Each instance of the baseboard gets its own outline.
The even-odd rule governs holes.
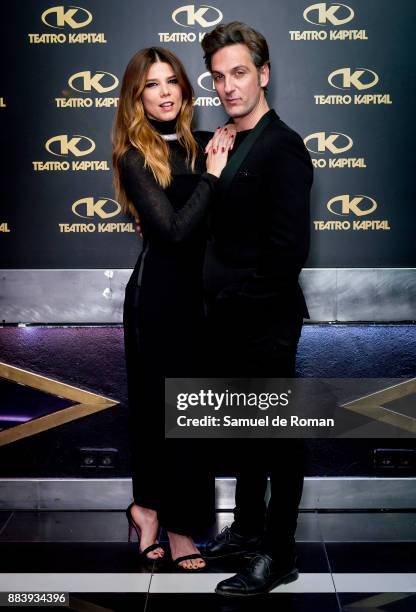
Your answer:
[[[125,508],[132,497],[131,478],[98,479],[16,478],[2,478],[0,482],[0,510],[119,510]],[[322,477],[307,477],[305,481],[304,491],[301,503],[301,510],[345,510],[416,509],[416,478]],[[216,478],[216,505],[218,510],[229,511],[234,507],[235,478]]]

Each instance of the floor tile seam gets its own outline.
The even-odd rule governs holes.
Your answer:
[[[0,533],[0,543],[9,543],[42,544],[126,544],[130,544],[123,540],[98,540],[64,539],[38,539],[34,540],[24,539],[8,539],[4,537],[2,538]],[[137,542],[133,542],[133,544],[137,544]]]
[[[320,520],[320,515],[319,511],[316,510],[315,513],[316,522],[320,538],[320,542],[324,544],[324,541],[322,527]]]
[[[0,539],[3,532],[11,520],[15,513],[13,512],[15,511],[11,511],[10,515],[6,520],[4,524],[0,529]]]
[[[416,543],[416,538],[414,539],[382,539],[360,540],[356,539],[346,540],[329,540],[327,539],[323,541],[326,544],[379,544],[377,543],[384,544],[392,544],[399,543],[397,544],[410,543]]]
[[[57,571],[51,572],[50,570],[40,571],[32,571],[24,570],[20,571],[0,570],[0,578],[4,575],[10,574],[17,575],[28,575],[35,576],[56,575],[60,576],[67,574],[84,576],[88,574],[101,576],[105,575],[124,576],[137,575],[142,576],[157,577],[178,576],[183,576],[182,572],[175,571],[159,572],[140,572],[132,570],[111,571],[105,570],[101,571],[96,569],[92,571],[75,572],[67,571]],[[299,570],[299,575],[306,576],[314,575],[335,577],[348,575],[357,577],[382,575],[387,577],[408,576],[416,576],[416,571],[380,571],[376,572],[362,571],[354,571],[350,570],[346,571],[339,570],[335,572],[325,571],[321,572],[311,571]],[[228,576],[236,573],[236,570],[222,571],[214,571],[198,572],[198,575],[203,577],[215,575],[222,576]]]
[[[193,577],[188,583],[188,588],[175,588],[171,588],[172,579],[177,583],[179,577],[176,572],[173,578],[172,575],[160,576],[159,580],[155,580],[154,590],[148,574],[146,577],[145,584],[138,588],[126,588],[127,584],[132,585],[131,580],[126,584],[123,590],[117,589],[113,589],[109,582],[111,579],[118,580],[118,574],[107,574],[107,588],[103,589],[91,588],[91,580],[85,585],[85,574],[69,574],[67,580],[72,581],[72,586],[63,586],[62,577],[58,574],[53,574],[53,580],[55,584],[61,579],[59,590],[64,590],[80,592],[92,592],[115,593],[126,592],[147,594],[147,599],[150,600],[150,596],[156,593],[168,593],[175,594],[179,593],[200,594],[213,592],[213,582],[217,582],[221,576],[217,574],[212,581],[207,580],[203,581],[202,589],[189,588],[196,585],[195,583],[200,581],[200,576]],[[363,585],[363,581],[359,579],[361,575],[353,574],[349,574],[349,580],[339,584],[339,591],[335,590],[329,578],[329,573],[319,574],[321,579],[320,588],[308,588],[308,583],[302,585],[295,583],[288,589],[277,589],[272,593],[276,595],[286,592],[308,594],[319,593],[331,593],[337,597],[337,602],[340,594],[355,593],[395,593],[400,592],[415,593],[413,588],[409,590],[409,586],[405,580],[388,580],[387,577],[392,578],[392,574],[385,574],[381,573],[373,574],[367,574],[365,579],[374,578],[375,583],[367,583]],[[30,589],[36,588],[36,579],[29,577],[29,587],[20,589],[24,591]],[[76,584],[77,577],[80,576],[84,579],[81,589],[80,584]],[[45,588],[45,584],[42,580],[43,576],[38,574],[40,581],[38,584]],[[325,583],[324,577],[328,577],[328,581],[331,586],[330,591]],[[13,581],[20,591],[18,576]],[[95,579],[100,578],[101,574],[96,574]],[[28,575],[26,573],[24,580],[28,579]],[[411,575],[413,579],[416,575],[412,573]],[[338,578],[338,574],[334,574]]]
[[[390,577],[397,576],[407,576],[407,575],[416,577],[416,571],[396,571],[392,570],[388,571],[346,571],[338,570],[333,572],[333,575],[336,577],[340,575],[342,576],[344,575],[361,576],[365,575],[370,576],[386,576]],[[307,572],[301,572],[304,573],[309,573]],[[416,587],[415,590],[416,593]]]
[[[20,543],[49,543],[66,544],[70,543],[111,544],[128,544],[124,539],[104,540],[100,539],[39,539],[35,540],[31,539],[22,539],[1,537],[1,530],[0,533],[0,542]],[[299,544],[321,544],[322,540],[295,540]],[[395,542],[412,542],[412,540],[395,540]],[[165,544],[169,542],[166,540],[159,540],[160,543]],[[329,542],[338,543],[343,543],[343,541],[334,540]],[[355,541],[353,540],[349,541],[345,541],[345,543],[350,543]],[[385,541],[389,543],[389,540]],[[383,542],[380,540],[376,540],[378,541]]]
[[[321,536],[324,553],[327,564],[330,574],[331,579],[334,589],[336,599],[339,611],[339,612],[343,612],[343,607],[340,600],[339,595],[337,591],[335,582],[330,561],[327,549],[326,548],[326,543],[324,539],[323,540],[323,535],[321,525],[319,519],[319,514],[318,517],[318,528]]]
[[[312,539],[308,540],[304,539],[295,541],[299,544],[321,544],[325,542],[327,544],[384,544],[402,544],[407,542],[416,544],[416,537],[411,538],[404,538],[364,539],[350,539],[334,540],[326,538],[322,540]],[[108,544],[128,544],[125,539],[118,538],[113,540],[93,539],[65,539],[53,539],[36,540],[36,543],[52,543],[56,542],[58,544],[74,542],[75,543]],[[10,539],[8,540],[2,536],[10,519],[10,517],[0,530],[0,538],[2,541],[19,542],[33,542],[33,540],[19,539]],[[162,543],[167,543],[169,540],[158,540]]]
[[[134,575],[155,577],[176,575],[177,576],[184,576],[183,572],[174,571],[158,572],[142,572],[134,571],[134,569],[115,571],[104,570],[102,571],[96,569],[91,571],[73,572],[67,570],[63,571],[55,571],[51,572],[50,570],[40,571],[21,570],[21,571],[0,570],[0,578],[4,575],[10,574],[19,575],[37,575],[41,576],[50,575],[57,575],[62,576],[63,574],[80,575],[97,575],[101,576],[105,575],[124,576]],[[223,576],[229,576],[237,572],[237,569],[225,571],[212,571],[198,572],[198,576],[210,576],[214,575]],[[307,576],[312,575],[329,576],[330,572],[326,571],[320,572],[299,570],[299,575]],[[411,575],[415,572],[383,572],[387,575],[402,575],[409,574]],[[338,572],[338,574],[353,574],[360,575],[367,574],[370,572]]]
[[[153,571],[154,567],[153,566],[152,571],[150,577],[150,579],[148,585],[148,589],[146,593],[146,595],[143,612],[147,612],[148,608],[148,605],[150,601],[151,591],[151,585],[153,577]]]

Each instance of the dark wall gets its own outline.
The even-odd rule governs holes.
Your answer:
[[[130,474],[129,462],[126,393],[123,347],[123,333],[121,328],[28,328],[4,328],[0,330],[0,357],[2,361],[115,399],[121,402],[118,406],[0,448],[0,477],[53,477],[126,476]],[[415,376],[416,327],[407,325],[309,325],[304,327],[298,353],[298,372],[300,376],[315,377],[399,378]],[[368,476],[381,475],[372,467],[372,449],[380,447],[396,448],[400,447],[415,448],[415,440],[307,440],[307,475]],[[113,470],[80,468],[79,447],[117,448],[119,452],[118,464]]]
[[[2,207],[0,218],[1,243],[0,268],[131,268],[141,247],[129,219],[121,217],[112,189],[110,132],[124,69],[130,57],[140,48],[152,45],[167,46],[182,57],[195,88],[196,125],[209,130],[226,121],[203,62],[199,39],[218,22],[243,20],[263,32],[269,42],[272,68],[269,101],[287,123],[304,137],[316,167],[312,204],[312,247],[308,267],[414,267],[412,232],[414,224],[413,120],[414,70],[413,28],[416,6],[413,0],[348,0],[347,4],[298,0],[212,0],[208,9],[204,3],[186,4],[176,0],[135,1],[85,0],[74,10],[70,4],[59,5],[51,0],[16,0],[3,6],[0,52],[10,70],[1,72],[0,111],[6,156],[0,168]]]

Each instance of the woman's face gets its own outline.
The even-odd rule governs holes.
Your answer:
[[[148,72],[145,86],[142,95],[142,100],[146,114],[150,118],[160,121],[167,121],[175,119],[180,111],[182,100],[182,92],[172,67],[170,64],[163,62],[155,62],[151,66]]]

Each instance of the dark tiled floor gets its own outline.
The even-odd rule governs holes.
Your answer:
[[[324,544],[320,542],[300,542],[298,545],[298,568],[300,572],[327,573],[330,571],[326,556]],[[208,566],[204,569],[204,573],[233,573],[237,572],[244,562],[244,560],[237,560],[232,558],[221,561],[211,561]],[[154,574],[167,573],[175,573],[176,571],[172,565],[168,563],[167,564],[161,563],[154,570]]]
[[[80,612],[140,612],[145,609],[147,598],[147,593],[108,593],[104,594],[90,593],[75,593],[70,595],[70,608],[60,608],[62,609]],[[167,609],[166,610],[170,609],[170,605]]]
[[[125,514],[120,512],[92,511],[81,512],[67,511],[15,511],[0,535],[0,541],[35,542],[126,542],[128,532]]]
[[[120,612],[136,612],[143,609],[146,601],[146,612],[166,612],[170,610],[178,610],[182,612],[211,612],[215,611],[222,612],[322,612],[339,612],[336,596],[332,594],[287,594],[280,596],[278,602],[275,596],[268,596],[247,600],[224,599],[214,594],[150,594],[147,599],[145,594],[93,594],[79,593],[70,597],[70,610],[89,610],[88,604],[94,604],[97,608],[91,608],[91,612],[109,611]]]
[[[346,594],[340,594],[339,597],[342,612],[371,612],[410,612],[416,610],[416,593],[350,593]]]
[[[350,541],[355,542],[416,541],[416,513],[410,512],[379,512],[359,513],[338,512],[336,513],[325,513],[317,514],[317,521],[319,525],[322,539],[326,542],[341,542]]]
[[[152,572],[152,564],[143,564],[139,558],[137,546],[133,544],[123,543],[96,542],[92,543],[78,542],[66,543],[42,542],[17,542],[9,543],[3,541],[0,545],[0,572],[49,573],[123,573],[127,572],[140,573]]]
[[[185,612],[214,612],[291,612],[340,612],[335,594],[322,594],[318,593],[310,594],[287,594],[262,596],[246,600],[234,598],[226,598],[213,594],[150,594],[145,612],[165,612],[171,608]]]
[[[11,572],[84,573],[150,572],[157,574],[177,573],[175,567],[168,561],[156,565],[144,563],[138,556],[138,549],[136,544],[123,543],[96,542],[92,543],[78,542],[69,543],[39,542],[1,542],[0,547],[0,572]],[[298,544],[298,565],[300,572],[312,573],[329,573],[330,569],[326,557],[324,544],[317,542],[303,542]],[[210,562],[208,566],[204,568],[203,573],[236,573],[244,562],[232,559],[221,562]]]
[[[407,572],[416,573],[416,542],[354,542],[334,543],[330,542],[325,544],[329,562],[333,573],[353,573],[398,573]]]
[[[160,612],[176,608],[183,611],[214,612],[254,611],[307,612],[414,612],[416,605],[416,513],[302,513],[299,520],[298,537],[298,552],[299,580],[279,588],[269,595],[248,599],[224,598],[214,594],[216,582],[238,571],[242,562],[211,563],[204,571],[196,574],[180,573],[167,563],[158,566],[142,563],[138,556],[137,543],[127,544],[125,518],[121,512],[5,512],[0,512],[0,589],[65,590],[71,593],[70,610],[81,612],[142,612]],[[218,514],[218,529],[230,522],[230,513]]]
[[[127,526],[124,513],[112,511],[86,511],[82,512],[66,511],[45,511],[0,511],[0,541],[35,542],[126,542],[127,534]],[[391,541],[416,542],[416,513],[409,512],[357,513],[340,512],[332,513],[302,512],[299,517],[296,538],[298,542],[322,541],[329,542],[382,542]],[[232,513],[220,511],[217,515],[217,526],[205,537],[210,537],[232,522]],[[166,534],[161,530],[161,541],[166,541]]]

